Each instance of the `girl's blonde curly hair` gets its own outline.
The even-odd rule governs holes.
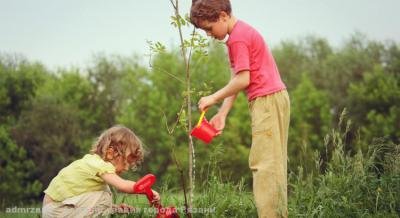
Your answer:
[[[115,154],[123,157],[127,165],[134,169],[143,161],[144,157],[144,152],[143,145],[141,141],[135,134],[135,133],[128,128],[121,125],[117,125],[110,128],[105,131],[99,136],[97,140],[92,146],[90,153],[99,155],[102,159],[106,160],[107,149],[111,148],[114,150]]]

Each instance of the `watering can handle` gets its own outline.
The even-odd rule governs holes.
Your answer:
[[[152,190],[151,187],[154,183],[156,179],[154,175],[152,174],[147,174],[147,175],[143,177],[136,182],[133,187],[133,192],[137,194],[145,194],[150,204],[154,199],[154,195]]]
[[[197,128],[198,127],[200,126],[205,114],[206,110],[202,111],[202,112],[200,116],[199,120],[197,124]]]

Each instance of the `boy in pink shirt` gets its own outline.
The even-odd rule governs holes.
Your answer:
[[[228,35],[227,45],[232,72],[231,79],[227,85],[211,95],[203,97],[199,100],[198,107],[202,111],[224,99],[218,113],[209,121],[220,133],[225,126],[225,120],[239,92],[245,90],[248,98],[252,125],[252,144],[249,159],[249,165],[253,175],[253,191],[259,217],[287,217],[287,143],[290,113],[290,102],[286,88],[280,77],[278,69],[272,56],[262,36],[251,26],[233,16],[231,12],[230,0],[194,0],[191,8],[190,21],[198,28],[202,29],[210,36],[222,41]]]

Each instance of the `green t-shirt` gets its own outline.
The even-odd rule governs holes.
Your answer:
[[[81,159],[77,160],[73,162],[69,165],[61,170],[58,174],[50,183],[48,187],[44,192],[51,197],[54,201],[62,201],[68,198],[82,194],[88,192],[107,190],[107,184],[100,176],[106,173],[115,173],[115,168],[113,164],[109,162],[104,161],[99,155],[95,154],[87,154]]]

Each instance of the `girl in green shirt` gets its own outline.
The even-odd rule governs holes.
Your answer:
[[[54,179],[50,183],[44,194],[42,213],[43,217],[84,217],[105,216],[113,212],[112,196],[108,184],[123,192],[128,193],[133,193],[133,187],[136,182],[123,179],[118,175],[130,168],[135,168],[143,159],[144,154],[142,143],[138,137],[128,128],[121,126],[116,126],[104,131],[93,145],[90,154],[86,154],[83,158],[75,161],[61,170]],[[158,204],[160,200],[159,194],[153,190],[155,198],[154,204]]]

